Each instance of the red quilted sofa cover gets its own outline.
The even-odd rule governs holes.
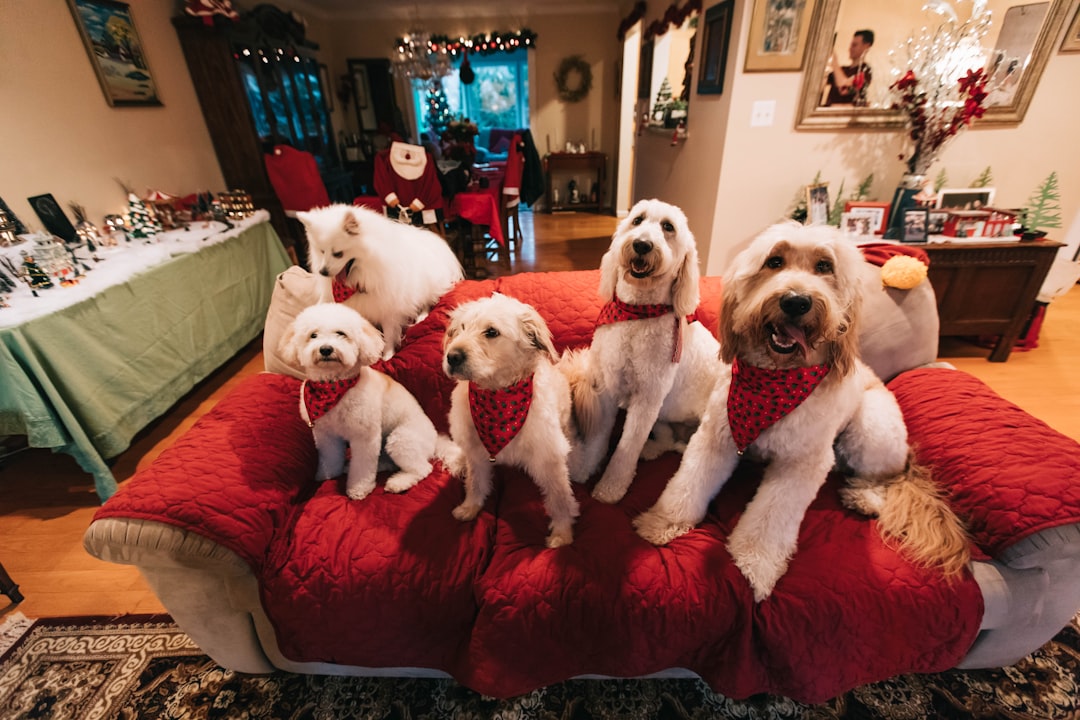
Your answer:
[[[642,463],[629,495],[615,507],[594,502],[585,487],[574,488],[582,509],[571,547],[544,549],[547,522],[537,487],[520,471],[499,466],[494,491],[476,522],[462,524],[450,516],[464,489],[441,468],[402,496],[377,490],[361,502],[346,499],[342,481],[314,482],[316,456],[310,433],[297,414],[298,380],[262,373],[247,380],[148,467],[126,482],[95,517],[135,517],[168,523],[216,540],[249,562],[260,582],[262,602],[287,659],[372,667],[424,667],[444,670],[469,687],[492,696],[509,697],[583,673],[636,676],[678,666],[696,671],[716,690],[737,699],[765,691],[815,703],[865,683],[907,672],[936,672],[955,666],[976,638],[983,610],[978,585],[967,575],[953,584],[910,564],[880,540],[872,521],[842,508],[833,476],[811,506],[801,528],[798,552],[770,598],[758,605],[723,545],[762,476],[760,467],[745,462],[712,505],[703,525],[664,548],[655,548],[634,535],[630,519],[653,504],[679,463],[673,454]],[[904,372],[892,382],[919,453],[970,525],[975,551],[989,555],[1044,527],[1080,521],[1080,485],[1066,480],[1080,474],[1079,447],[960,371],[935,369]],[[522,275],[460,284],[420,323],[408,330],[402,350],[381,367],[408,387],[444,431],[452,384],[440,370],[441,337],[451,308],[497,290],[537,306],[554,333],[558,349],[588,344],[599,307],[597,271]],[[707,278],[698,318],[715,332],[720,296],[718,279]]]

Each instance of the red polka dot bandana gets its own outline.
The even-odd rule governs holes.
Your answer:
[[[349,267],[347,266],[333,279],[332,284],[333,297],[335,302],[339,303],[343,302],[356,293],[357,289],[347,282]]]
[[[350,379],[327,381],[314,381],[306,380],[301,386],[301,396],[304,419],[310,427],[320,418],[332,409],[343,396],[359,382],[359,375]]]
[[[669,313],[674,313],[673,305],[657,304],[647,304],[635,305],[626,303],[615,297],[603,306],[596,322],[597,327],[618,322],[659,317]],[[682,342],[681,323],[679,318],[675,318],[672,362],[678,362],[681,357]]]
[[[798,407],[813,391],[829,372],[829,366],[824,364],[808,367],[778,370],[764,369],[739,363],[737,358],[732,367],[732,376],[727,404],[728,419],[739,454],[743,453],[764,431]]]
[[[469,399],[471,415],[477,431],[491,461],[521,430],[530,408],[533,395],[533,376],[531,375],[519,382],[501,389],[489,390],[481,388],[470,382],[469,387]]]

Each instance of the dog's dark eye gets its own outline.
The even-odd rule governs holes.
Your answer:
[[[825,259],[821,259],[816,263],[815,268],[816,272],[820,274],[833,274],[834,266],[831,260]]]
[[[775,255],[768,258],[765,263],[765,266],[771,269],[779,269],[783,267],[784,261],[782,257],[778,255]]]
[[[500,333],[499,330],[493,327],[488,327],[484,332],[484,337],[491,339],[499,337]]]
[[[318,335],[318,333],[316,332],[312,332],[310,336],[310,339],[317,339]]]
[[[344,254],[343,251],[336,251],[331,253],[333,257],[338,259],[342,258]]]
[[[666,232],[670,233],[675,231],[674,225],[670,221],[664,220],[661,224],[662,229]]]
[[[632,225],[635,226],[639,226],[644,220],[644,215],[639,215],[632,220]]]
[[[347,338],[347,334],[343,331],[338,330],[340,331],[336,331],[336,335],[339,337],[348,339]]]

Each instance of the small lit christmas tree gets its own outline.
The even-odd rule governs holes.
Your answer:
[[[155,237],[159,231],[159,229],[146,206],[144,202],[133,193],[128,193],[128,202],[127,223],[130,229],[130,237],[141,239],[150,239]]]
[[[441,136],[453,118],[445,91],[438,80],[433,80],[428,88],[426,95],[426,103],[427,107],[426,118],[428,126],[436,135]]]
[[[658,91],[656,99],[654,103],[651,116],[654,123],[663,124],[667,110],[671,103],[672,97],[672,91],[671,86],[667,77],[665,77]]]
[[[1062,227],[1061,222],[1060,194],[1057,174],[1054,170],[1046,179],[1033,193],[1024,209],[1024,225],[1027,231],[1036,232],[1041,230]]]

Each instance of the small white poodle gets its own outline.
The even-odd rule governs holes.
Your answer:
[[[728,539],[728,550],[760,601],[769,596],[794,555],[802,518],[835,465],[850,475],[842,500],[852,509],[878,517],[878,529],[917,562],[940,568],[947,577],[959,574],[970,559],[965,530],[924,469],[913,462],[903,417],[895,398],[858,355],[857,335],[860,293],[856,272],[864,257],[836,228],[785,223],[768,228],[737,256],[724,279],[720,331],[724,368],[709,399],[709,409],[690,441],[679,468],[652,509],[634,520],[639,535],[655,544],[667,544],[702,522],[711,500],[727,482],[743,454],[767,463],[761,484]]]
[[[385,452],[399,469],[386,481],[386,491],[397,493],[407,490],[432,473],[431,458],[438,458],[449,464],[455,460],[455,449],[447,437],[439,435],[417,401],[407,389],[388,376],[369,367],[378,360],[383,349],[383,338],[375,328],[356,311],[344,305],[333,303],[322,303],[306,308],[297,316],[283,339],[283,355],[292,357],[304,371],[306,379],[300,389],[300,415],[312,428],[318,455],[317,480],[326,480],[339,476],[345,470],[347,445],[351,451],[345,494],[356,501],[365,497],[375,488],[380,455],[385,440]]]
[[[312,273],[316,276],[320,302],[345,302],[381,329],[385,342],[384,357],[390,357],[399,347],[405,328],[423,317],[441,296],[463,277],[462,267],[453,251],[444,239],[432,232],[395,221],[367,208],[343,204],[337,204],[296,214],[306,229]]]
[[[454,517],[463,521],[475,519],[491,490],[494,464],[521,466],[539,487],[550,522],[550,533],[545,543],[552,549],[573,542],[572,526],[580,511],[570,484],[570,464],[574,437],[569,382],[555,366],[557,358],[548,326],[533,307],[498,292],[491,297],[464,303],[453,310],[444,339],[443,371],[458,382],[453,392],[449,419],[451,436],[463,452],[464,466],[457,468],[458,474],[464,473],[465,499],[453,512]]]

